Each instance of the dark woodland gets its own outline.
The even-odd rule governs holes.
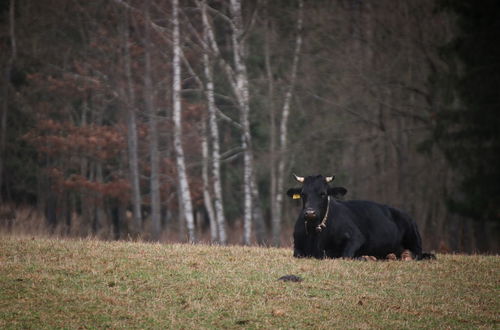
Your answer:
[[[291,173],[305,176],[314,174],[335,175],[334,185],[348,188],[344,199],[371,200],[405,210],[418,224],[425,251],[480,253],[500,252],[500,1],[428,0],[415,1],[373,0],[226,0],[71,0],[1,0],[0,5],[0,232],[17,234],[174,242],[291,246],[293,225],[302,202],[287,198],[285,191],[296,184]]]

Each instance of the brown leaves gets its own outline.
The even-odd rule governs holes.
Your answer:
[[[75,191],[95,193],[97,198],[108,197],[119,199],[124,201],[129,199],[130,191],[130,185],[128,181],[122,178],[115,178],[114,180],[107,182],[99,182],[90,180],[81,175],[73,174],[66,178],[63,171],[58,168],[52,167],[45,171],[46,175],[52,179],[53,188],[60,192],[67,191]]]
[[[117,156],[121,150],[125,150],[125,144],[126,138],[123,131],[119,126],[117,127],[93,125],[77,126],[69,122],[60,122],[50,119],[40,119],[32,130],[23,136],[24,139],[34,145],[38,152],[52,156],[59,155],[70,156],[75,155],[88,157],[101,160],[108,160]]]
[[[284,315],[286,314],[284,310],[280,309],[273,309],[272,311],[272,315],[278,317],[286,316]]]

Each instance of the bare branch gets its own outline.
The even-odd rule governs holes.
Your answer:
[[[235,127],[239,129],[241,129],[243,128],[242,125],[235,120],[231,118],[225,114],[217,107],[216,109],[217,113],[218,116],[222,119],[231,124]]]

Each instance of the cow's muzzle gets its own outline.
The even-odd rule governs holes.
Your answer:
[[[317,216],[315,210],[311,209],[306,209],[304,212],[304,218],[307,220],[312,220],[316,218]]]

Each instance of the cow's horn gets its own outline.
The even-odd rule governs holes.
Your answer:
[[[300,177],[293,173],[294,178],[299,182],[302,183],[304,182],[304,177]]]
[[[327,176],[329,177],[325,177],[325,181],[328,183],[334,180],[335,176]]]

